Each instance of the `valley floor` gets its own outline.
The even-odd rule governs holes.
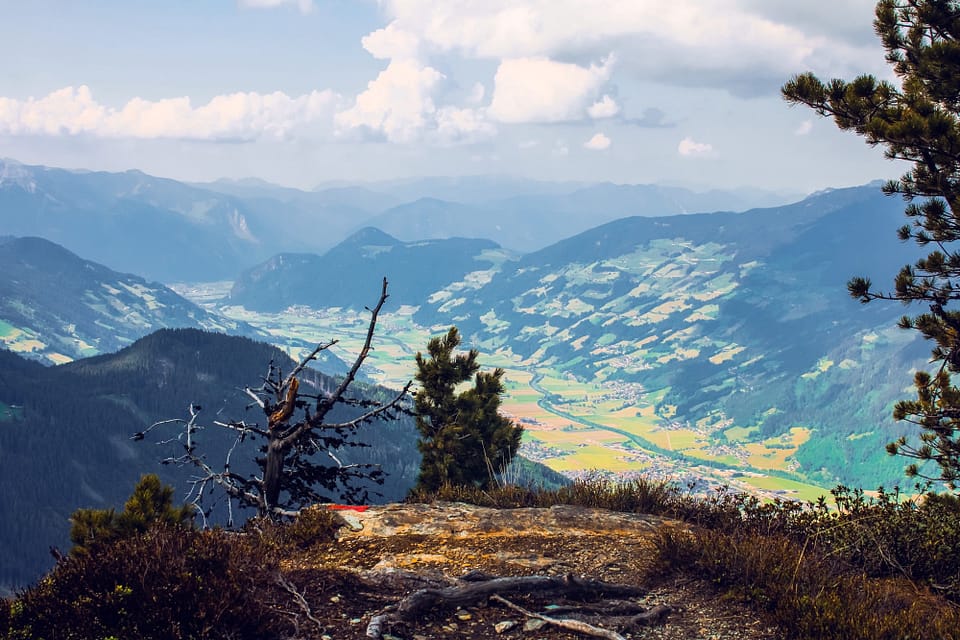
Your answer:
[[[701,491],[711,486],[724,486],[769,498],[812,500],[828,493],[827,488],[809,482],[796,472],[793,455],[811,434],[800,426],[781,437],[761,439],[750,426],[729,423],[689,424],[674,420],[659,407],[666,389],[649,390],[638,384],[604,380],[584,381],[538,361],[534,356],[524,359],[505,348],[489,352],[479,347],[482,366],[505,368],[507,392],[501,409],[526,428],[520,454],[573,478],[612,474],[620,478],[668,479]],[[241,307],[226,306],[218,310],[234,320],[241,320],[272,334],[276,345],[287,350],[295,358],[318,342],[331,339],[340,341],[331,351],[350,362],[365,338],[367,315],[339,308],[323,310],[296,308],[277,314],[251,312]],[[399,388],[414,375],[414,354],[445,327],[422,327],[412,320],[416,308],[402,307],[394,312],[383,314],[365,374],[376,383]],[[213,305],[216,296],[200,285],[179,289],[197,302]]]

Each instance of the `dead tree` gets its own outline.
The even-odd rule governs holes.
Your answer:
[[[255,510],[259,516],[274,518],[297,515],[306,505],[335,500],[357,504],[367,501],[369,481],[383,484],[383,472],[378,466],[367,464],[343,464],[336,452],[346,446],[364,446],[349,438],[360,426],[378,420],[393,419],[405,410],[404,403],[410,388],[410,382],[388,402],[348,397],[348,392],[371,349],[379,313],[388,297],[385,277],[378,302],[370,311],[370,319],[364,344],[348,372],[331,391],[324,391],[305,368],[323,351],[338,343],[337,339],[319,344],[286,375],[272,362],[260,388],[246,388],[245,392],[266,418],[265,425],[243,421],[213,421],[215,427],[231,431],[237,436],[226,455],[222,470],[215,470],[198,450],[196,434],[206,428],[199,424],[199,406],[189,406],[189,419],[160,420],[132,438],[142,440],[148,432],[163,425],[178,424],[183,427],[177,436],[164,442],[178,441],[182,446],[182,455],[165,459],[164,463],[191,465],[200,472],[193,478],[189,500],[199,507],[214,486],[227,493],[231,523],[233,502]],[[248,440],[263,441],[257,461],[261,474],[245,476],[231,470],[231,460],[237,447]],[[330,412],[337,404],[359,407],[359,415],[342,422],[327,422]]]

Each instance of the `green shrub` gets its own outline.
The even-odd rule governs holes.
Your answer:
[[[664,482],[652,482],[641,479],[623,483],[617,483],[604,478],[587,480],[576,480],[568,486],[547,490],[506,484],[484,489],[476,486],[443,485],[435,491],[413,490],[407,499],[408,502],[430,503],[436,501],[464,502],[494,508],[546,507],[564,504],[639,513],[674,513],[680,493],[674,486]]]
[[[173,491],[171,487],[162,485],[158,476],[154,474],[145,474],[139,481],[121,513],[117,514],[113,509],[102,510],[96,509],[79,509],[72,514],[70,538],[74,545],[70,553],[75,555],[89,553],[92,547],[143,533],[154,523],[163,523],[173,525],[190,525],[195,510],[191,505],[173,506]]]
[[[294,520],[289,522],[278,522],[265,518],[256,518],[249,520],[244,529],[245,534],[251,537],[261,547],[278,552],[292,548],[305,549],[315,544],[335,540],[336,533],[346,523],[337,513],[323,507],[310,507],[302,510]]]

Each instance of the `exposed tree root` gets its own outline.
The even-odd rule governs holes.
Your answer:
[[[379,639],[396,625],[414,622],[437,610],[475,605],[490,599],[500,602],[528,616],[539,618],[551,624],[609,639],[623,638],[619,634],[587,622],[584,618],[596,618],[608,627],[627,628],[638,626],[659,624],[673,610],[669,607],[662,605],[647,610],[633,603],[620,600],[586,607],[564,607],[562,611],[572,613],[570,617],[562,619],[530,612],[504,599],[503,594],[539,594],[579,599],[616,598],[634,597],[644,594],[645,590],[634,586],[582,579],[569,574],[562,577],[543,576],[497,577],[470,574],[456,585],[442,588],[425,588],[415,591],[397,603],[387,607],[371,618],[366,630],[367,637]]]

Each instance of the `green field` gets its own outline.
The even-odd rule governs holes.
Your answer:
[[[17,330],[14,326],[0,319],[0,338],[11,336],[13,332]]]
[[[13,421],[22,417],[22,407],[12,407],[0,401],[0,423]]]

